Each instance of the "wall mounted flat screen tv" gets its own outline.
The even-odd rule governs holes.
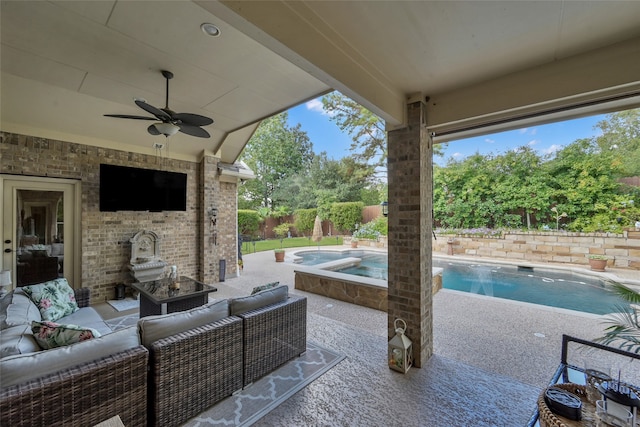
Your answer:
[[[183,173],[101,164],[100,169],[100,211],[186,211],[187,174]]]

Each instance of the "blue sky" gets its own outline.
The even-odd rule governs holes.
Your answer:
[[[518,130],[503,132],[451,142],[446,149],[444,158],[434,158],[438,164],[444,164],[449,157],[460,159],[478,152],[482,154],[499,154],[523,146],[530,146],[540,154],[551,153],[581,138],[589,138],[600,134],[599,130],[595,129],[595,124],[604,119],[606,115],[598,115],[567,121],[530,127]],[[302,130],[306,132],[310,138],[315,154],[325,150],[329,157],[337,160],[350,154],[349,149],[351,142],[350,136],[341,132],[337,125],[323,112],[320,100],[316,99],[300,105],[289,110],[288,125],[293,126],[300,122]]]

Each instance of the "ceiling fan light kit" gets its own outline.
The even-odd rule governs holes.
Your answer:
[[[156,123],[153,125],[159,133],[164,135],[166,137],[172,136],[176,134],[180,129],[179,127],[171,123],[165,123],[159,122],[161,123]]]
[[[188,113],[177,113],[171,110],[168,105],[169,95],[169,80],[173,78],[173,73],[166,70],[160,70],[166,81],[166,100],[164,108],[158,108],[151,105],[141,98],[134,98],[135,104],[142,109],[156,117],[129,115],[109,114],[105,114],[106,117],[124,118],[126,119],[160,121],[151,125],[147,128],[148,133],[152,135],[163,135],[167,137],[174,135],[178,132],[197,137],[204,138],[209,138],[210,134],[200,126],[210,125],[214,122],[211,118],[200,115]]]

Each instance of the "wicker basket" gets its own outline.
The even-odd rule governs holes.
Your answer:
[[[582,403],[582,420],[576,421],[565,418],[552,412],[548,407],[544,399],[546,389],[542,391],[538,399],[539,421],[541,427],[596,427],[595,406],[587,400],[587,390],[586,386],[572,383],[565,383],[563,384],[557,384],[552,386],[569,392],[579,397]]]

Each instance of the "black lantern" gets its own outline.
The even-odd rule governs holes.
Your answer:
[[[387,201],[383,201],[380,205],[381,205],[382,211],[382,215],[385,217],[389,216],[388,215],[388,203]]]

